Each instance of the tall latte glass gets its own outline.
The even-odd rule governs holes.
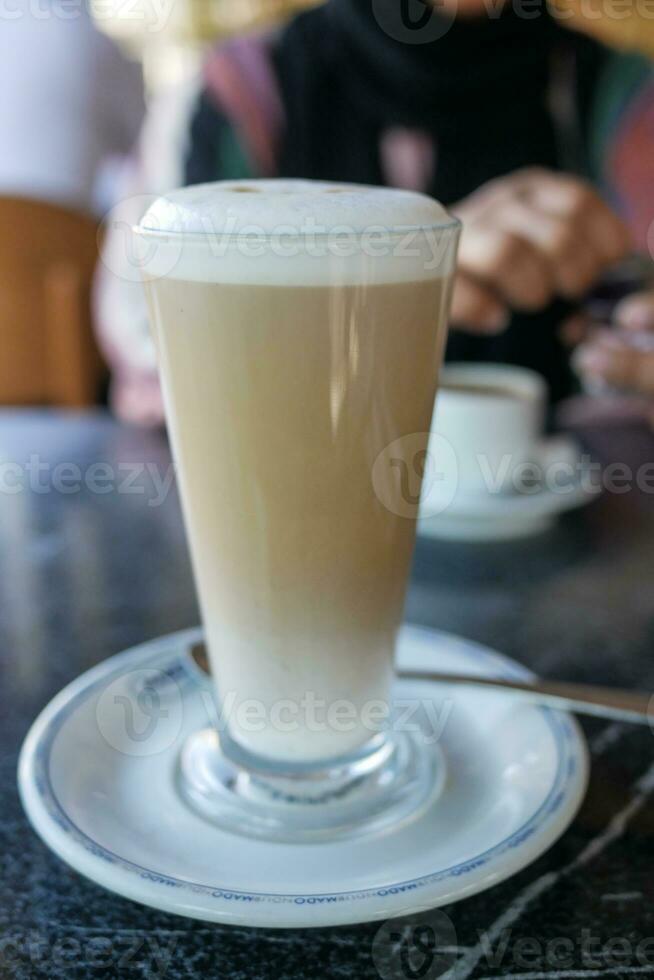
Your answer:
[[[136,230],[158,353],[167,416],[221,723],[191,737],[180,755],[179,785],[188,801],[210,819],[239,832],[279,839],[312,839],[361,832],[416,813],[429,795],[434,769],[420,738],[393,730],[393,654],[414,542],[421,439],[427,440],[442,355],[459,225],[435,201],[411,192],[301,181],[249,181],[208,184],[178,190],[154,203]]]

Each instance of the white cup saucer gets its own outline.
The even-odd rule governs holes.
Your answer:
[[[561,513],[587,504],[598,495],[599,489],[592,481],[588,462],[576,441],[567,435],[558,435],[543,440],[533,447],[529,460],[541,475],[531,487],[493,490],[492,484],[483,490],[433,483],[421,500],[418,533],[426,537],[466,540],[503,540],[536,534],[548,529]]]
[[[437,800],[414,821],[382,835],[317,844],[281,844],[243,838],[217,829],[188,808],[177,791],[175,775],[181,745],[188,734],[206,725],[208,692],[189,663],[188,646],[202,637],[195,629],[144,644],[99,664],[69,685],[42,712],[26,738],[19,765],[19,788],[31,824],[55,853],[88,878],[125,897],[162,910],[209,921],[268,927],[324,926],[390,918],[459,900],[492,886],[529,864],[556,840],[572,820],[586,789],[588,753],[576,723],[567,715],[524,703],[503,692],[402,680],[402,693],[412,702],[430,703],[443,723],[434,744],[445,760],[445,783]],[[404,626],[399,639],[398,662],[404,667],[517,677],[530,676],[524,668],[485,647],[436,631]],[[157,692],[157,712],[138,715],[145,683]],[[145,739],[143,720],[156,723]]]

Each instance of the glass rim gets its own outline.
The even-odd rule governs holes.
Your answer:
[[[411,234],[423,234],[461,231],[462,223],[460,219],[448,213],[445,220],[425,225],[409,225],[384,227],[380,225],[372,225],[362,231],[342,225],[335,225],[333,229],[317,231],[310,229],[292,229],[282,224],[275,230],[267,231],[257,228],[251,232],[245,231],[236,232],[223,230],[209,231],[202,230],[184,231],[146,227],[139,223],[132,226],[133,233],[140,236],[165,240],[184,241],[195,244],[210,244],[218,240],[229,243],[259,243],[263,244],[282,238],[288,242],[300,242],[308,239],[322,241],[332,238],[348,237],[355,240],[364,240],[372,235],[380,241],[397,241]]]

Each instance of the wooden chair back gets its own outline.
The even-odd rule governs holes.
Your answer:
[[[92,217],[53,204],[27,199],[0,197],[0,404],[82,407],[96,403],[105,370],[94,339],[91,320],[90,293],[93,273],[98,254],[97,225]]]

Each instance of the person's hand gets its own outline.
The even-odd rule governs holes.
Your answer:
[[[624,299],[616,308],[614,315],[615,329],[596,330],[575,352],[574,363],[580,374],[590,380],[654,397],[654,291],[636,293]]]
[[[534,311],[543,308],[556,296],[567,298],[581,297],[597,280],[606,268],[624,256],[630,245],[628,229],[587,183],[573,176],[557,174],[543,169],[529,168],[489,182],[452,209],[463,222],[451,316],[453,326],[480,333],[496,333],[506,326],[511,310]]]

